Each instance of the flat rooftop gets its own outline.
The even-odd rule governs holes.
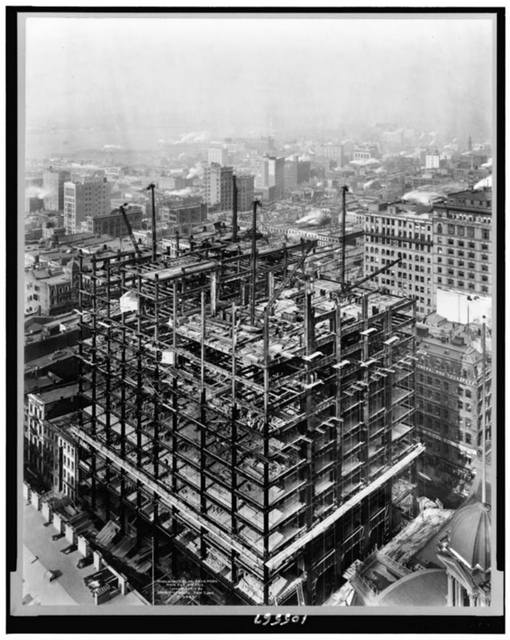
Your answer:
[[[57,401],[61,399],[66,399],[70,398],[74,396],[78,393],[78,384],[71,384],[71,385],[59,387],[52,389],[42,391],[35,394],[41,400],[46,403]]]

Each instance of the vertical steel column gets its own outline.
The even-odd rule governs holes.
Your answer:
[[[97,418],[97,296],[97,282],[96,277],[97,273],[96,264],[96,257],[94,254],[91,261],[92,271],[92,309],[91,313],[93,322],[92,337],[92,409],[91,416],[92,436],[97,438],[97,430],[96,426]],[[91,450],[91,506],[92,510],[96,510],[96,488],[96,452]]]
[[[269,546],[269,512],[270,508],[269,499],[269,486],[270,482],[269,465],[269,440],[270,436],[269,431],[269,313],[264,313],[263,336],[263,364],[264,386],[264,413],[263,436],[263,455],[264,459],[263,466],[263,553],[264,560],[263,577],[263,600],[264,604],[269,604],[269,599],[270,595],[269,584],[270,574],[265,562],[268,560],[270,551]]]
[[[334,493],[339,505],[342,501],[342,472],[343,464],[342,460],[343,454],[343,432],[344,428],[343,415],[342,386],[342,378],[341,367],[336,368],[336,391],[335,414],[338,421],[335,423],[336,437],[335,494]],[[335,302],[335,332],[336,336],[335,343],[337,364],[342,363],[342,330],[341,307],[341,298],[337,296]]]
[[[236,471],[237,461],[237,413],[236,390],[236,352],[237,340],[236,309],[235,304],[232,304],[232,316],[231,320],[232,334],[232,340],[231,347],[232,351],[231,380],[232,407],[231,414],[231,462],[230,466],[231,480],[231,535],[236,537],[238,532],[237,521],[237,475]],[[232,583],[236,585],[238,577],[236,561],[237,557],[237,553],[231,548],[231,563]]]
[[[137,311],[137,384],[136,396],[137,400],[136,431],[136,462],[137,468],[141,468],[142,464],[142,441],[141,437],[142,419],[142,412],[143,408],[142,399],[143,377],[142,350],[142,337],[141,314],[142,310],[141,291],[141,276],[140,267],[137,266],[136,271],[138,308]],[[141,483],[138,479],[136,482],[136,505],[137,527],[137,545],[141,543],[142,533],[139,521],[141,508]]]
[[[252,281],[250,307],[250,320],[253,325],[255,318],[256,294],[257,264],[257,248],[256,244],[257,224],[257,206],[259,205],[259,201],[255,200],[253,201],[252,224],[251,255],[252,269]]]
[[[146,189],[151,191],[152,218],[152,259],[155,263],[156,259],[157,250],[156,231],[156,222],[155,199],[155,184],[151,183]]]
[[[348,191],[348,187],[344,185],[342,188],[342,211],[341,234],[341,245],[342,247],[341,260],[340,283],[341,281],[342,290],[345,286],[345,268],[346,228],[346,192]]]
[[[159,475],[159,424],[160,420],[159,409],[159,396],[160,392],[159,373],[159,360],[161,356],[159,340],[159,329],[160,295],[159,274],[155,272],[154,328],[155,365],[154,376],[153,409],[153,453],[152,451],[154,480],[158,481]],[[153,496],[152,542],[152,567],[153,589],[152,597],[154,604],[155,573],[157,564],[159,557],[159,551],[157,529],[159,522],[159,498],[154,491]],[[156,256],[153,252],[153,260]]]
[[[172,489],[175,494],[177,487],[177,459],[176,455],[177,445],[177,440],[176,435],[178,427],[178,423],[177,412],[178,408],[177,397],[177,387],[178,385],[177,378],[174,374],[172,382],[172,437]],[[173,283],[172,302],[172,346],[174,351],[175,367],[177,367],[178,357],[176,353],[177,339],[176,329],[177,321],[177,283],[174,279]],[[176,511],[173,506],[171,509],[172,515],[172,536],[175,537],[177,532],[176,525]],[[172,570],[175,571],[175,552],[172,555]]]
[[[236,176],[234,173],[232,176],[233,198],[233,203],[232,226],[232,242],[237,242],[238,240],[237,232],[238,228],[238,201],[237,203],[238,195],[238,191],[236,181]]]
[[[200,293],[201,313],[200,357],[200,512],[205,516],[207,511],[206,488],[206,446],[207,446],[205,425],[206,421],[206,413],[205,409],[206,395],[204,375],[205,375],[205,366],[204,362],[205,356],[205,341],[206,329],[205,306],[205,291],[202,289]],[[200,529],[200,558],[203,560],[206,554],[206,545],[204,539],[206,531],[202,526]]]
[[[84,373],[83,356],[84,324],[83,316],[84,312],[83,295],[83,256],[81,248],[78,255],[79,260],[78,293],[78,307],[80,314],[79,330],[80,330],[78,346],[78,391],[80,399],[83,399],[84,390],[83,377]],[[79,425],[80,429],[83,429],[83,411],[79,411]],[[32,439],[30,435],[29,456],[30,454]]]
[[[105,444],[108,449],[111,445],[111,412],[112,408],[111,397],[111,374],[112,370],[111,365],[112,358],[111,339],[110,308],[110,292],[111,282],[110,263],[107,258],[103,265],[103,270],[106,266],[106,323],[107,325],[105,333],[107,355],[106,360],[105,403],[104,412],[105,422],[104,426],[105,432]],[[111,475],[111,465],[110,461],[107,457],[105,460],[105,470],[104,483],[106,487],[105,498],[106,519],[109,520],[111,512],[111,499],[109,487]]]
[[[120,439],[120,455],[122,459],[126,459],[126,411],[125,411],[126,397],[126,330],[124,318],[124,313],[121,317],[122,331],[121,364],[121,369],[120,392],[121,396],[120,417],[121,438]],[[122,533],[125,533],[125,507],[124,503],[125,497],[125,479],[126,473],[124,469],[120,469],[121,480],[120,489],[121,502],[120,500],[120,521]],[[122,270],[122,291],[124,291],[125,279],[125,274]]]
[[[306,473],[305,498],[306,503],[305,516],[305,522],[307,530],[312,526],[314,517],[315,487],[314,488],[315,472],[314,455],[315,451],[314,442],[314,434],[311,423],[314,415],[314,409],[312,395],[312,389],[307,388],[304,399],[306,420],[306,437],[304,446],[306,451]],[[304,337],[305,355],[310,355],[314,348],[314,329],[313,310],[311,302],[312,296],[309,279],[305,275],[304,315]],[[313,603],[315,578],[313,566],[312,545],[305,546],[304,553],[304,559],[307,577],[305,589],[308,602]],[[314,381],[310,370],[311,363],[306,361],[306,383],[310,384]],[[304,256],[304,244],[302,244],[302,253]]]

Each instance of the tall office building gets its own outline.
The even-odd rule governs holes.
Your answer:
[[[266,182],[265,187],[274,187],[274,195],[275,199],[280,199],[283,197],[285,188],[285,159],[281,157],[268,156],[270,157],[265,158],[265,168],[264,175]]]
[[[47,210],[53,210],[64,211],[64,183],[71,180],[71,174],[69,171],[53,169],[52,167],[47,168],[43,173],[44,207]]]
[[[221,167],[220,176],[220,210],[225,211],[229,211],[232,209],[233,201],[233,167]]]
[[[224,167],[217,163],[211,163],[205,167],[204,177],[205,199],[207,205],[213,207],[218,207],[222,211],[232,209],[233,187],[233,183],[232,179],[233,171],[233,167]]]
[[[244,212],[249,211],[252,209],[254,197],[254,176],[249,174],[241,174],[236,176],[236,184],[238,192],[237,205],[238,203],[238,212]]]
[[[281,157],[266,156],[260,160],[255,183],[257,188],[265,190],[271,194],[270,200],[283,198],[285,187],[285,158]]]
[[[401,261],[390,269],[376,276],[372,281],[372,286],[384,287],[391,292],[401,295],[415,296],[417,300],[416,309],[418,315],[422,317],[434,311],[433,270],[433,255],[432,218],[428,211],[421,212],[419,206],[398,202],[389,204],[371,205],[368,211],[364,213],[365,248],[364,263],[365,274],[368,275],[401,257]]]
[[[204,170],[204,186],[205,192],[204,194],[206,205],[213,207],[220,204],[221,198],[221,165],[217,163],[211,163],[206,166]]]
[[[297,180],[298,184],[302,184],[308,182],[311,176],[311,160],[298,160],[297,175]]]
[[[289,191],[296,188],[298,183],[298,161],[297,157],[290,157],[285,159],[285,164],[284,179],[285,189]]]
[[[103,216],[110,213],[111,203],[111,183],[107,182],[106,178],[79,182],[73,182],[69,181],[64,183],[64,226],[67,233],[76,233],[81,230],[82,224],[88,217]]]
[[[231,160],[231,155],[226,147],[212,147],[208,149],[208,164],[215,163],[222,165],[220,166],[225,166],[230,164]]]
[[[436,295],[436,303],[438,307],[455,305],[455,297],[461,309],[466,309],[466,317],[457,321],[467,322],[468,297],[484,298],[489,304],[492,291],[492,276],[491,272],[492,254],[492,191],[489,187],[479,190],[469,190],[450,194],[445,202],[435,205],[433,211],[433,229],[434,241],[433,264],[433,278]]]

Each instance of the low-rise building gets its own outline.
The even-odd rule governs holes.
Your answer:
[[[67,424],[71,425],[71,421],[63,418],[78,409],[78,388],[76,384],[57,386],[34,393],[27,394],[25,405],[25,426],[24,430],[25,446],[25,466],[48,490],[57,486],[58,490],[68,494],[59,478],[62,477],[67,484],[68,478],[68,471],[75,473],[75,455],[67,455],[60,460],[59,448],[61,445],[52,423],[53,419],[62,418],[59,422],[61,429]],[[64,468],[66,472],[64,477]]]
[[[207,220],[207,206],[201,202],[189,204],[183,203],[170,204],[160,207],[160,217],[162,222],[167,224],[170,229],[174,232],[178,230],[180,234],[186,234],[191,233],[192,226],[204,224]]]
[[[96,235],[108,235],[114,237],[123,236],[129,234],[123,217],[119,209],[115,209],[108,213],[103,213],[96,216],[89,216],[86,221],[87,223],[87,231]],[[144,212],[141,206],[135,205],[130,205],[124,209],[132,229],[137,229],[141,227]]]
[[[61,269],[56,272],[50,269],[37,269],[27,268],[25,272],[25,314],[52,315],[65,312],[73,308],[76,303],[78,292],[71,272]]]

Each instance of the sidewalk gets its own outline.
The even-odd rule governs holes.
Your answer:
[[[23,535],[23,595],[28,604],[51,605],[94,605],[94,600],[88,588],[84,585],[83,578],[96,572],[93,564],[79,570],[76,566],[77,560],[83,556],[77,551],[67,555],[60,551],[70,545],[65,537],[53,542],[51,536],[57,532],[53,525],[43,526],[45,520],[41,513],[32,506],[24,504]],[[132,592],[125,596],[119,595],[105,604],[144,605]],[[50,583],[45,574],[48,569],[62,571],[60,577]]]

